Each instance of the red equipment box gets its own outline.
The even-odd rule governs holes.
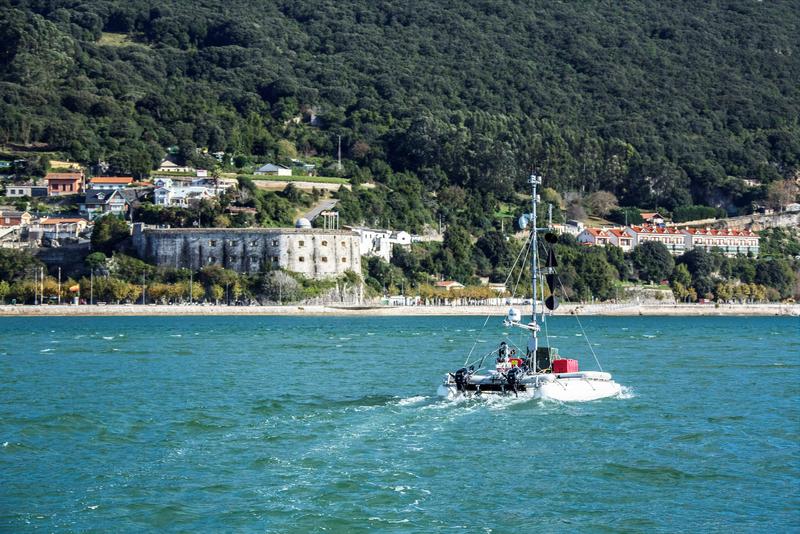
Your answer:
[[[565,373],[578,372],[579,370],[578,361],[573,359],[557,359],[552,362],[552,369],[553,373]]]

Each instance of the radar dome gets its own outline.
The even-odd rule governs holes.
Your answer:
[[[309,220],[305,218],[301,218],[297,220],[295,224],[295,228],[312,228],[311,224]]]

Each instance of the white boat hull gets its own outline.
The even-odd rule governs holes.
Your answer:
[[[547,373],[525,375],[519,382],[525,389],[519,388],[516,392],[507,389],[498,391],[489,388],[500,380],[496,373],[492,373],[485,375],[474,375],[469,378],[470,389],[474,386],[476,390],[459,391],[451,376],[447,375],[444,382],[440,385],[437,392],[439,396],[454,399],[460,397],[472,397],[482,395],[501,395],[564,402],[583,402],[618,396],[621,392],[621,386],[612,379],[610,374],[599,372],[578,372],[574,373],[555,374]]]

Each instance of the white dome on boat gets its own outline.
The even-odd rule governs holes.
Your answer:
[[[297,220],[295,224],[295,228],[301,228],[308,229],[312,227],[312,226],[309,220],[305,218],[301,218]]]
[[[517,309],[513,307],[509,309],[507,317],[510,322],[519,322],[521,319],[521,312]]]

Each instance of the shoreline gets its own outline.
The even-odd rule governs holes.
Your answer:
[[[351,306],[329,304],[323,305],[228,306],[222,305],[4,305],[0,306],[0,317],[107,316],[244,316],[250,315],[275,316],[485,316],[506,316],[509,306],[503,305],[449,306],[401,306],[369,305]],[[719,306],[712,304],[593,304],[589,305],[563,304],[554,315],[605,316],[771,316],[800,317],[800,304],[724,304]],[[526,307],[517,306],[524,313]]]

